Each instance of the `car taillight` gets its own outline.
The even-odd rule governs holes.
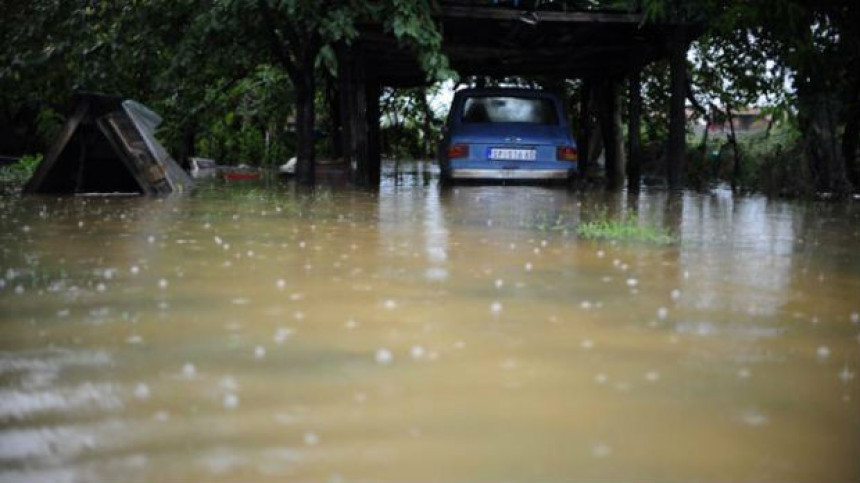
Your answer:
[[[464,144],[455,144],[448,147],[447,154],[448,159],[451,159],[468,157],[469,153],[469,149],[468,145]]]
[[[576,148],[571,146],[557,146],[557,160],[564,161],[570,161],[574,162],[578,161],[578,152]]]

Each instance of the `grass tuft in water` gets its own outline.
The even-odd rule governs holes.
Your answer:
[[[602,214],[598,219],[581,223],[577,226],[576,231],[580,237],[595,240],[609,240],[643,242],[665,245],[674,243],[676,239],[668,231],[661,227],[641,224],[636,217],[630,217],[619,220],[610,219]]]

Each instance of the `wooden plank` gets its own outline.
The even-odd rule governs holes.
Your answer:
[[[111,144],[115,152],[122,160],[143,191],[148,194],[170,194],[173,190],[164,168],[149,150],[144,140],[131,120],[125,112],[118,111],[98,119],[98,126]]]
[[[57,139],[52,144],[47,154],[23,189],[24,193],[34,193],[39,192],[47,176],[53,168],[61,154],[87,115],[90,109],[90,102],[87,100],[83,100],[78,103],[74,113],[65,123]]]

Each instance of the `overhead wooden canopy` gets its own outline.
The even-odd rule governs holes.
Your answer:
[[[460,76],[469,75],[580,78],[624,75],[666,55],[667,38],[676,30],[682,28],[690,40],[698,35],[698,27],[686,25],[646,22],[643,13],[622,11],[532,11],[489,5],[485,2],[448,0],[442,2],[440,22],[443,36],[443,50]],[[412,54],[398,46],[396,42],[376,26],[368,25],[363,29],[359,43],[370,75],[375,76],[383,85],[411,86],[424,84],[426,80]]]

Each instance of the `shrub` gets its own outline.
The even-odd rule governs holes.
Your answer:
[[[25,155],[16,163],[0,168],[0,191],[7,193],[20,191],[23,186],[31,177],[41,162],[43,158],[40,153],[35,155]]]

